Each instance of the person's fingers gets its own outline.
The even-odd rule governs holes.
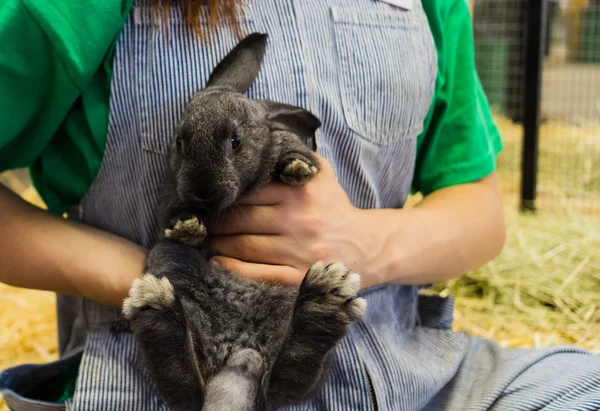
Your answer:
[[[286,197],[292,195],[292,190],[293,188],[278,182],[271,182],[259,190],[246,196],[237,202],[241,205],[270,206],[279,204],[285,201]]]
[[[314,154],[318,161],[319,162],[320,174],[325,173],[332,173],[333,169],[330,162],[325,158],[315,153]]]
[[[211,264],[221,267],[247,278],[256,280],[260,280],[269,283],[287,286],[299,287],[305,275],[294,267],[286,266],[262,264],[247,262],[227,257],[219,256],[214,257],[210,260]]]
[[[241,206],[239,207],[234,207],[225,214],[213,222],[210,231],[212,235],[220,236],[221,235],[248,234],[275,235],[284,233],[284,228],[280,220],[276,207],[272,206]]]
[[[253,263],[284,265],[293,265],[292,254],[284,253],[291,248],[288,238],[282,236],[260,235],[236,235],[234,236],[218,236],[210,238],[209,243],[210,248],[215,250],[219,255]]]

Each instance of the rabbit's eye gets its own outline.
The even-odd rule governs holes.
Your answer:
[[[237,134],[235,134],[230,138],[230,142],[232,150],[236,150],[240,147],[241,143],[241,140]]]
[[[176,146],[179,153],[183,154],[183,138],[182,140],[181,136],[177,136],[176,139]]]

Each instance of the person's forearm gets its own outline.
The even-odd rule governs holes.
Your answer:
[[[145,251],[142,247],[118,237],[99,230],[60,218],[29,204],[0,184],[0,282],[19,287],[52,291],[70,295],[82,296],[104,304],[120,307],[134,278],[142,274],[144,263]]]
[[[496,179],[493,175],[479,182],[451,187],[432,193],[413,208],[398,210],[365,210],[365,216],[369,225],[366,244],[372,245],[365,278],[366,286],[382,283],[396,283],[416,285],[433,283],[459,276],[488,262],[497,256],[503,247],[505,239],[504,215]]]

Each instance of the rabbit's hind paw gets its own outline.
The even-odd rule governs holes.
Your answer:
[[[165,277],[157,277],[151,274],[146,274],[142,277],[134,280],[130,289],[128,298],[125,299],[123,305],[123,313],[126,319],[130,319],[137,310],[147,307],[158,309],[162,309],[170,307],[175,301],[175,297],[174,288],[170,281]]]
[[[328,322],[337,322],[341,324],[350,324],[362,316],[366,308],[366,300],[357,296],[360,286],[360,275],[350,272],[342,263],[335,263],[326,265],[321,262],[317,262],[310,268],[300,289],[301,297],[310,296],[306,302],[314,311],[328,318]]]

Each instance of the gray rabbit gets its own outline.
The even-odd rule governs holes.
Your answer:
[[[346,333],[348,325],[360,318],[366,307],[365,300],[357,297],[361,277],[349,271],[340,263],[326,265],[318,261],[309,269],[299,289],[252,281],[208,263],[210,253],[203,244],[212,220],[242,197],[274,180],[290,185],[302,185],[318,172],[318,162],[307,144],[321,125],[320,120],[304,109],[270,101],[249,99],[243,95],[258,75],[266,48],[267,34],[253,33],[241,41],[214,69],[205,88],[192,96],[179,124],[169,151],[169,179],[163,213],[165,236],[152,248],[146,263],[146,275],[134,282],[124,303],[123,311],[159,392],[171,408],[179,410],[228,411],[274,410],[282,406],[302,402],[317,390],[326,377],[334,346]]]

